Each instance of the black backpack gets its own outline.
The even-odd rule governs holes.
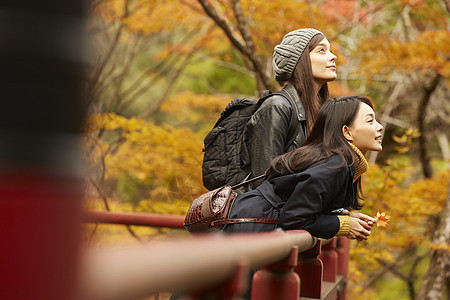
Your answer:
[[[292,95],[284,89],[279,92],[273,93],[266,91],[263,93],[263,97],[258,100],[241,97],[236,98],[229,103],[222,112],[219,118],[213,128],[204,139],[204,146],[203,150],[204,154],[202,166],[202,176],[204,185],[209,191],[225,185],[235,185],[243,181],[248,176],[250,172],[242,169],[240,153],[243,132],[246,125],[251,117],[266,99],[274,95],[281,95],[289,101],[295,114],[291,119],[290,129],[295,125],[295,130],[287,145],[291,144],[299,133],[300,127],[297,123],[298,108]],[[252,174],[256,176],[262,174]]]

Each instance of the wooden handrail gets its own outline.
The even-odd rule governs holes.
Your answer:
[[[242,267],[253,268],[274,263],[288,257],[291,252],[293,246],[297,246],[299,252],[312,248],[318,241],[304,230],[297,231],[236,234],[230,235],[219,234],[197,235],[193,237],[172,239],[146,246],[137,246],[119,249],[97,250],[92,249],[86,252],[81,274],[80,299],[91,300],[116,300],[147,296],[160,291],[177,289],[184,291],[191,291],[213,286],[231,277],[238,266]]]
[[[134,225],[141,226],[164,227],[173,228],[184,229],[184,216],[167,215],[140,213],[112,212],[98,211],[84,211],[84,222],[91,223],[106,223],[111,224]]]

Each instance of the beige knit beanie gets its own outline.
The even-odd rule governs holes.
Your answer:
[[[310,40],[317,34],[323,34],[319,31],[312,28],[306,28],[304,29],[300,29],[290,32],[284,36],[280,44],[275,46],[273,56],[273,69],[275,78],[278,82],[289,81],[291,78],[294,70],[300,57],[301,56]]]

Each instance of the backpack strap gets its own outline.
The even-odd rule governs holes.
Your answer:
[[[262,94],[262,98],[265,98],[271,94],[273,93],[269,90],[264,90]]]
[[[295,92],[289,88],[285,88],[280,91],[272,94],[277,94],[282,96],[288,100],[290,104],[293,109],[294,116],[292,117],[291,118],[289,128],[295,128],[294,132],[291,136],[287,144],[288,148],[294,141],[298,134],[300,130],[300,126],[298,126],[298,122],[300,121],[300,116],[297,105],[295,101],[296,95],[292,94]]]
[[[273,93],[269,90],[264,90],[261,97],[258,102],[258,107],[268,98],[274,95],[280,95],[287,99],[293,109],[293,115],[290,120],[289,128],[294,128],[294,132],[291,136],[287,144],[287,146],[291,145],[294,141],[300,131],[300,127],[296,124],[301,121],[301,116],[295,100],[296,97],[298,97],[297,93],[292,86],[288,86],[277,92]],[[254,177],[259,179],[261,177],[257,176],[259,177]],[[247,181],[243,183],[248,183]]]

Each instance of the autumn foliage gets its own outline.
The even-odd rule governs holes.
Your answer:
[[[355,297],[365,295],[364,299],[373,299],[374,291],[370,289],[372,282],[370,278],[385,273],[392,266],[398,264],[404,266],[405,262],[419,258],[421,253],[425,253],[435,247],[429,239],[436,225],[436,215],[443,209],[448,191],[448,183],[450,179],[450,172],[443,172],[430,179],[424,179],[411,182],[411,173],[415,168],[408,163],[390,160],[386,166],[371,165],[367,174],[363,175],[363,185],[366,196],[365,205],[362,211],[367,214],[378,218],[378,225],[382,222],[388,222],[386,227],[373,227],[370,238],[365,242],[353,242],[350,264],[350,279],[352,286],[351,295]]]

